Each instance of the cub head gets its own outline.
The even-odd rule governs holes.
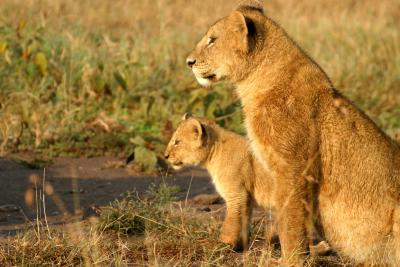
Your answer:
[[[205,125],[197,119],[187,112],[183,117],[177,128],[173,134],[171,139],[167,147],[164,155],[174,169],[181,169],[182,167],[190,165],[195,166],[199,165],[205,162],[209,153],[209,137]]]
[[[241,4],[229,15],[221,19],[211,26],[205,35],[199,42],[186,60],[187,65],[191,68],[198,82],[204,86],[209,86],[212,82],[216,82],[225,79],[235,82],[239,81],[245,77],[248,70],[248,63],[251,52],[255,49],[257,38],[260,38],[259,33],[256,29],[256,23],[254,18],[259,18],[263,17],[263,7],[257,0],[246,1]],[[251,14],[252,19],[244,14]]]

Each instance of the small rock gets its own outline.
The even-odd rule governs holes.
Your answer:
[[[110,168],[115,169],[119,168],[123,168],[127,165],[121,160],[115,160],[113,161],[107,161],[102,168],[103,169],[108,169]]]
[[[67,189],[69,190],[64,190],[63,193],[66,194],[80,194],[85,193],[85,190],[83,189]]]
[[[20,207],[17,206],[12,204],[7,204],[5,205],[1,205],[0,208],[0,212],[15,212],[20,211]]]
[[[216,194],[201,194],[196,196],[192,198],[192,201],[196,204],[206,205],[210,205],[219,204],[223,202],[223,201],[219,194],[215,193]]]
[[[206,212],[210,212],[211,211],[210,207],[206,206],[207,207],[198,208],[199,211]]]

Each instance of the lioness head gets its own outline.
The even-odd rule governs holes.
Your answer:
[[[205,35],[196,46],[195,48],[187,58],[186,63],[192,70],[198,82],[203,86],[207,86],[215,82],[225,79],[235,82],[239,81],[245,77],[248,72],[248,65],[252,52],[255,48],[257,39],[260,37],[256,25],[256,18],[263,17],[263,8],[259,1],[246,1],[239,5],[236,10],[229,15],[221,19],[211,26]]]
[[[196,118],[187,113],[186,113],[174,133],[167,147],[164,155],[174,169],[179,169],[187,165],[196,166],[205,162],[209,154],[208,135],[205,125]]]

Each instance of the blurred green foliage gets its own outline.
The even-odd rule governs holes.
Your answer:
[[[1,153],[29,150],[52,155],[91,156],[108,154],[126,156],[133,151],[137,154],[136,160],[148,171],[154,168],[170,136],[173,126],[185,111],[189,111],[212,118],[223,116],[219,123],[241,131],[239,105],[230,89],[220,85],[211,90],[197,87],[189,71],[185,74],[184,58],[179,58],[180,62],[171,59],[161,62],[150,51],[144,52],[136,49],[134,40],[126,40],[106,45],[108,41],[99,39],[99,35],[81,32],[79,28],[74,29],[73,35],[82,36],[84,45],[73,47],[74,38],[66,34],[57,34],[50,29],[28,24],[24,21],[20,21],[17,26],[13,24],[3,24],[0,28],[0,127],[2,131],[0,137]],[[143,142],[137,145],[133,140],[139,136]],[[164,51],[166,57],[173,52],[171,48]]]
[[[186,56],[210,24],[217,18],[229,12],[235,3],[208,1],[194,1],[188,6],[183,0],[169,1],[137,1],[101,2],[94,9],[92,3],[61,0],[47,2],[33,0],[25,2],[6,0],[0,8],[0,155],[24,151],[32,151],[50,158],[56,156],[136,155],[135,160],[144,170],[151,171],[162,158],[162,153],[176,124],[185,111],[217,120],[222,126],[240,133],[244,133],[240,104],[230,84],[223,83],[207,88],[200,88],[185,63]],[[289,0],[283,5],[278,1],[265,1],[267,14],[278,20],[293,38],[316,60],[332,79],[334,85],[364,110],[382,127],[391,134],[400,132],[400,32],[398,26],[399,3],[393,0],[387,0],[372,4],[361,4],[348,1],[338,2],[299,1]]]

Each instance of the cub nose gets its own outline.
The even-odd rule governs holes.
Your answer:
[[[196,59],[190,57],[189,56],[186,60],[187,65],[191,68],[192,68],[192,66],[196,63]]]
[[[167,153],[164,155],[165,159],[168,159],[169,158],[169,154]]]

